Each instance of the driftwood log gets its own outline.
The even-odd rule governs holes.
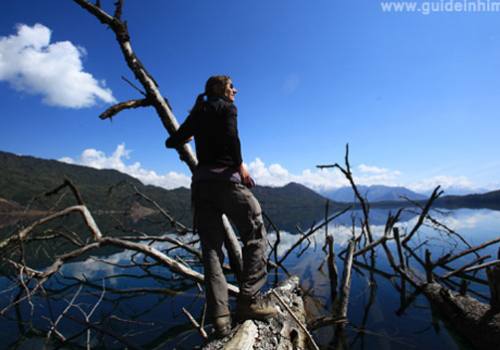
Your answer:
[[[263,296],[265,301],[275,306],[279,312],[277,316],[267,321],[248,320],[241,324],[234,326],[230,335],[222,339],[214,340],[206,344],[203,349],[208,350],[231,349],[235,350],[250,349],[318,349],[317,345],[310,338],[310,333],[303,327],[306,323],[306,316],[298,277],[294,276],[289,278]]]
[[[427,297],[434,311],[456,331],[466,339],[477,349],[500,349],[500,309],[498,306],[498,296],[496,293],[500,284],[500,266],[498,263],[491,270],[487,270],[491,294],[490,305],[481,302],[463,293],[459,293],[451,290],[437,281],[445,280],[432,272],[432,266],[427,266],[425,280],[410,269],[406,269],[398,268],[401,275],[411,283]],[[430,258],[427,258],[429,261],[426,265],[430,264]]]
[[[477,349],[500,349],[500,312],[494,310],[488,305],[468,296],[463,296],[448,289],[437,283],[430,283],[423,286],[422,290],[432,304],[437,310],[442,318],[449,322],[452,327],[471,342]]]
[[[372,259],[379,244],[383,247],[388,261],[394,272],[402,276],[401,291],[402,298],[406,300],[406,294],[404,286],[406,280],[415,286],[417,293],[423,293],[429,301],[432,307],[448,325],[464,337],[477,349],[500,349],[500,249],[496,260],[483,263],[490,255],[481,256],[476,252],[500,241],[500,237],[473,247],[457,233],[432,218],[429,213],[433,203],[443,193],[438,185],[424,205],[415,204],[421,211],[416,223],[408,233],[401,235],[398,227],[395,226],[399,219],[402,209],[394,216],[389,214],[383,236],[376,241],[371,238],[369,232],[369,218],[368,214],[369,206],[360,195],[352,178],[349,165],[348,154],[349,149],[346,145],[345,168],[337,164],[329,165],[320,165],[319,168],[338,168],[346,177],[349,181],[363,212],[364,219],[362,226],[366,231],[368,238],[363,247],[354,252],[354,257],[364,256],[367,252],[372,252]],[[430,250],[426,247],[427,241],[415,248],[411,247],[409,243],[426,220],[450,234],[458,237],[468,248],[454,255],[446,254],[433,261]],[[459,293],[453,291],[445,286],[453,275],[472,281],[488,285],[490,289],[490,301],[489,305],[466,295],[466,288],[461,288]],[[476,254],[476,258],[455,269],[446,264],[472,253]],[[414,258],[425,271],[425,278],[420,277],[416,271],[409,266],[409,257]],[[467,273],[485,269],[489,281],[484,281]],[[399,260],[399,265],[387,245],[392,239],[395,243]],[[374,266],[368,266],[354,259],[354,264],[375,272]],[[425,247],[425,259],[420,258],[416,251],[421,246]],[[451,271],[441,276],[434,271],[436,267]],[[349,260],[346,256],[343,263],[348,264]],[[347,249],[338,255],[343,256]],[[393,231],[393,237],[388,235]],[[386,276],[392,280],[392,276]]]

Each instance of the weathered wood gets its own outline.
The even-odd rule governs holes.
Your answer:
[[[500,312],[500,263],[497,263],[495,267],[486,270],[490,289],[490,305],[493,310]]]
[[[406,265],[403,253],[402,245],[401,244],[399,228],[398,227],[394,227],[393,229],[393,233],[395,241],[397,246],[397,250],[400,263],[400,267],[405,270],[406,270]]]
[[[227,216],[223,213],[222,218],[223,225],[226,233],[225,238],[225,244],[228,254],[230,264],[233,272],[238,282],[242,282],[243,263],[242,252],[242,248]]]
[[[465,250],[452,256],[448,255],[439,259],[436,263],[436,265],[444,265],[469,254],[477,251],[487,247],[489,246],[500,242],[500,237],[499,236],[498,238],[488,241],[474,247]]]
[[[373,238],[370,227],[369,222],[369,211],[370,209],[368,201],[366,201],[360,193],[354,180],[351,170],[349,160],[349,144],[346,144],[345,159],[344,157],[345,164],[345,168],[337,163],[328,165],[317,165],[317,167],[321,169],[326,168],[336,168],[340,170],[344,175],[349,182],[354,193],[356,198],[359,202],[363,213],[364,219],[362,223],[362,229],[366,230],[366,233],[369,243],[373,243]]]
[[[355,241],[351,240],[348,247],[348,252],[344,263],[344,267],[342,281],[342,286],[340,292],[340,300],[338,309],[337,313],[337,317],[343,318],[347,318],[347,311],[350,291],[352,270],[353,258],[354,257]]]
[[[413,236],[416,233],[423,223],[434,201],[441,196],[444,192],[440,190],[440,186],[437,186],[434,190],[423,208],[421,213],[414,226],[406,237],[402,240],[403,245],[406,245],[407,243]]]
[[[108,26],[114,33],[122,53],[124,59],[137,80],[141,83],[145,91],[146,99],[125,102],[114,107],[103,113],[113,115],[126,108],[150,105],[156,110],[158,116],[167,132],[171,135],[178,130],[179,124],[167,100],[163,97],[155,80],[147,70],[133,50],[126,22],[121,19],[122,7],[122,0],[116,3],[116,10],[113,16],[110,15],[98,6],[86,0],[73,0],[80,6],[94,16],[102,23]],[[234,241],[235,236],[226,230],[227,236],[226,243],[230,244],[226,246],[237,278],[241,277],[242,265],[238,260],[238,252],[235,248]],[[190,146],[186,143],[176,149],[179,154],[181,160],[187,164],[192,173],[195,171],[198,162]]]
[[[462,272],[471,272],[486,268],[491,266],[496,265],[500,263],[500,259],[499,259],[485,263],[473,266],[468,267]]]
[[[448,322],[447,324],[471,342],[474,348],[487,350],[500,348],[500,312],[481,302],[473,298],[456,293],[436,282],[427,283],[410,270],[406,271],[399,269],[399,272],[421,292],[426,296],[433,307],[435,311],[439,312],[439,316]]]
[[[206,332],[203,327],[204,326],[201,326],[191,314],[188,310],[183,307],[182,310],[191,323],[198,331],[202,337],[202,338],[207,339],[208,337],[207,333]]]
[[[433,266],[431,258],[431,253],[427,248],[425,251],[425,269],[427,281],[429,283],[433,282],[434,278],[433,277]]]
[[[275,306],[279,313],[274,317],[264,322],[256,320],[248,321],[234,328],[230,335],[222,339],[214,340],[205,345],[203,349],[207,350],[224,349],[238,349],[247,348],[252,349],[247,345],[252,343],[253,349],[308,349],[307,335],[294,319],[291,313],[295,316],[302,325],[306,324],[305,311],[300,289],[298,277],[294,276],[284,281],[277,287],[262,296],[263,301]],[[287,310],[276,297],[276,293],[291,310]]]
[[[167,267],[172,271],[180,274],[197,282],[202,283],[204,282],[204,275],[191,269],[183,264],[176,261],[167,255],[152,247],[146,244],[132,242],[110,237],[104,237],[98,242],[103,246],[110,245],[124,248],[140,252],[156,260]],[[228,291],[234,295],[239,294],[239,288],[231,284],[228,284]]]
[[[105,111],[99,115],[99,118],[103,120],[106,119],[111,119],[117,114],[122,111],[126,109],[135,109],[135,108],[151,106],[151,102],[146,98],[145,99],[133,100],[125,101],[112,106]]]
[[[69,207],[45,217],[38,220],[34,222],[25,228],[19,231],[17,235],[12,235],[5,239],[0,242],[0,249],[4,248],[8,245],[14,242],[18,242],[26,240],[31,232],[38,226],[42,225],[57,218],[65,216],[73,212],[79,212],[84,220],[87,226],[90,230],[92,235],[93,240],[98,240],[103,236],[90,212],[85,205],[77,205]]]
[[[313,349],[319,350],[319,349],[312,336],[309,332],[304,324],[294,313],[290,308],[279,295],[273,290],[271,290],[271,294],[273,294],[277,299],[280,302],[281,306],[285,308],[293,319],[295,320],[297,324],[302,330],[306,335],[308,340],[309,340],[309,343]]]
[[[466,270],[467,268],[472,267],[477,264],[482,262],[486,259],[490,258],[491,256],[492,255],[488,255],[480,257],[479,258],[472,261],[442,276],[443,279],[449,278]]]
[[[259,334],[257,325],[251,320],[247,320],[240,326],[232,338],[224,345],[223,350],[252,350]]]
[[[328,269],[330,282],[331,291],[331,295],[332,301],[334,301],[337,293],[338,279],[338,272],[335,259],[334,244],[334,239],[332,235],[328,235],[326,241],[328,251],[327,252],[328,255],[327,260]]]
[[[355,257],[366,253],[367,252],[374,249],[374,248],[380,244],[381,244],[387,240],[389,238],[386,236],[382,236],[381,238],[366,245],[361,249],[356,251],[354,254]]]
[[[487,305],[467,296],[462,296],[458,293],[453,292],[437,283],[430,283],[422,286],[422,290],[437,310],[442,318],[446,319],[455,330],[469,340],[476,349],[500,349],[500,312],[493,310]]]

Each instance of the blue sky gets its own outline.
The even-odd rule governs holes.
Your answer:
[[[296,0],[250,1],[201,1],[189,0],[147,1],[127,0],[123,16],[128,21],[134,49],[170,101],[178,120],[182,122],[208,77],[213,74],[230,74],[239,92],[236,99],[244,159],[259,184],[278,185],[295,180],[320,191],[345,184],[339,173],[314,169],[316,164],[342,162],[346,143],[350,144],[352,165],[359,182],[366,184],[404,185],[423,193],[439,183],[450,191],[500,188],[499,131],[500,123],[500,13],[442,13],[383,12],[379,1]],[[147,182],[169,187],[189,184],[189,171],[173,151],[163,148],[166,133],[152,108],[122,112],[112,122],[99,120],[97,116],[113,102],[141,97],[120,78],[133,78],[122,57],[112,32],[71,1],[0,1],[0,150],[45,158],[60,159],[97,167],[112,167],[134,175]],[[112,1],[103,0],[104,8],[112,11]]]

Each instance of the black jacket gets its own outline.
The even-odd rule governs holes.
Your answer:
[[[176,148],[185,144],[192,135],[195,138],[196,150],[199,166],[218,167],[239,167],[242,162],[241,149],[237,126],[237,109],[234,104],[222,98],[209,98],[201,107],[191,113],[177,131],[166,140],[166,147],[171,148]]]

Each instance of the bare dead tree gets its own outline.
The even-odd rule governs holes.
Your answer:
[[[337,163],[330,165],[317,165],[318,168],[335,168],[339,169],[349,182],[354,192],[356,198],[359,202],[362,210],[364,219],[362,227],[366,233],[368,238],[369,243],[373,243],[373,238],[369,224],[369,211],[370,209],[369,204],[361,194],[358,189],[352,174],[349,161],[349,146],[350,145],[346,144],[346,149],[344,161],[345,163],[345,168]]]
[[[397,313],[401,314],[415,299],[418,294],[425,294],[434,309],[439,310],[441,315],[446,318],[477,347],[486,349],[500,346],[500,313],[498,309],[499,301],[500,259],[484,262],[492,256],[478,254],[480,250],[500,242],[500,239],[494,239],[473,247],[457,232],[444,225],[430,215],[431,206],[443,193],[438,185],[424,205],[410,200],[411,204],[420,209],[416,222],[409,230],[407,234],[402,235],[397,225],[402,208],[394,216],[389,213],[382,237],[376,240],[369,238],[365,246],[354,251],[347,249],[340,253],[341,258],[347,252],[354,257],[362,256],[369,251],[373,254],[377,248],[381,246],[393,271],[401,276],[401,286],[394,285],[401,293],[401,305]],[[428,239],[413,247],[409,244],[426,221],[432,226],[458,238],[467,248],[455,254],[449,252],[432,260]],[[338,168],[349,181],[363,212],[364,219],[361,225],[362,233],[353,240],[358,243],[363,236],[363,228],[369,236],[369,204],[359,195],[351,173],[348,158],[348,147],[346,147],[345,169],[337,164],[317,166],[321,168]],[[465,294],[473,294],[489,300],[473,290],[467,290],[463,287],[465,279],[490,286],[490,305],[484,304]],[[369,265],[353,259],[353,264],[392,280],[394,275],[384,271],[376,270],[373,264]],[[469,260],[456,267],[450,268],[449,264],[472,253],[476,255],[475,259]],[[487,268],[488,282],[469,274]],[[410,267],[410,259],[415,260],[427,275],[424,279],[420,277],[420,271]],[[416,289],[410,297],[406,297],[406,281]],[[396,260],[388,244],[394,239],[397,253]],[[334,347],[342,347],[343,336],[337,336]],[[417,253],[418,249],[425,249],[425,257],[421,258]],[[462,284],[458,284],[451,279],[456,276],[462,278]],[[460,289],[459,294],[448,288],[457,285]],[[344,268],[350,264],[350,260],[344,256]],[[449,271],[442,274],[436,272],[437,268]],[[343,316],[340,312],[332,318]]]
[[[279,261],[278,265],[282,265],[283,261],[287,258],[292,251],[301,245],[302,242],[311,236],[319,230],[329,224],[331,221],[345,213],[352,208],[349,206],[332,215],[326,220],[324,221],[320,224],[316,226],[314,226],[298,240],[293,244],[287,252],[285,252]]]
[[[85,0],[73,0],[80,6],[112,30],[120,48],[123,56],[128,66],[143,88],[146,96],[146,100],[132,102],[130,101],[120,103],[104,113],[104,117],[108,117],[128,108],[133,108],[151,106],[155,109],[161,121],[165,128],[169,133],[173,133],[178,129],[179,125],[171,109],[160,92],[157,82],[146,69],[134,51],[132,45],[126,22],[121,18],[123,5],[123,1],[116,1],[114,15],[110,15],[99,6]],[[186,162],[191,170],[195,169],[197,161],[189,145],[184,145],[178,148],[181,159]]]
[[[143,95],[145,95],[144,99],[122,102],[110,108],[100,115],[101,119],[109,118],[126,109],[133,108],[151,106],[156,110],[157,114],[166,130],[171,135],[178,129],[179,125],[166,98],[161,95],[157,82],[146,69],[132,48],[131,39],[128,30],[127,23],[121,19],[123,4],[122,0],[116,2],[114,15],[111,15],[104,11],[101,7],[86,0],[73,0],[80,6],[113,31],[127,65],[144,89]],[[225,241],[233,271],[235,272],[236,276],[240,276],[242,271],[241,246],[230,225],[224,225],[226,232],[226,237]],[[181,160],[187,164],[191,171],[195,170],[197,163],[196,157],[187,143],[176,148]],[[223,220],[227,220],[223,214]]]

